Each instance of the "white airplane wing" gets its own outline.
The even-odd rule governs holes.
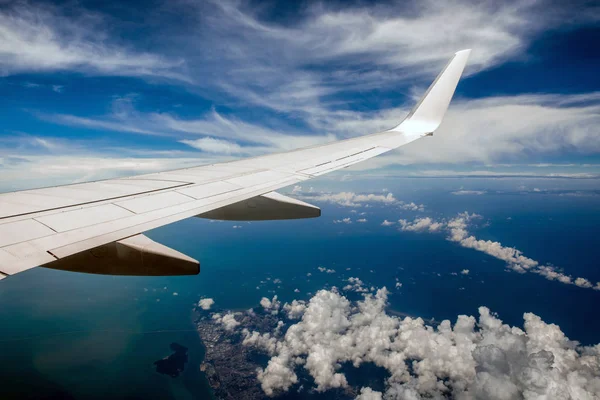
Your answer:
[[[317,207],[279,194],[274,191],[354,164],[376,156],[425,136],[430,136],[438,128],[447,109],[471,50],[463,50],[456,53],[416,106],[398,126],[387,131],[308,148],[236,161],[117,179],[0,194],[0,279],[37,266],[91,273],[134,275],[185,275],[199,273],[198,261],[149,239],[142,232],[194,216],[227,220],[258,220],[319,217],[320,211]]]

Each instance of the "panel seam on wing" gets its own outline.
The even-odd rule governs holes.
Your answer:
[[[185,183],[185,184],[174,186],[167,188],[154,189],[140,192],[112,197],[91,201],[84,202],[73,204],[52,208],[11,215],[0,217],[0,221],[2,220],[34,214],[42,212],[56,211],[58,210],[67,209],[72,207],[85,206],[97,203],[107,202],[118,199],[137,196],[145,194],[171,190],[178,191],[174,189],[181,188],[187,186],[194,185],[194,183]],[[4,199],[2,201],[12,204],[16,204]]]

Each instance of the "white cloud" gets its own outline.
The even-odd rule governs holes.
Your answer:
[[[342,290],[349,291],[354,291],[360,293],[364,293],[370,291],[364,286],[364,282],[360,279],[356,277],[351,277],[346,280],[350,283],[342,288],[344,289]]]
[[[150,53],[141,52],[113,43],[108,34],[111,28],[110,22],[102,15],[81,9],[38,4],[34,2],[16,2],[11,6],[5,6],[0,15],[0,76],[21,73],[69,70],[81,71],[90,74],[152,77],[161,77],[189,81],[188,77],[183,74],[181,68],[184,61],[171,59]],[[55,85],[55,92],[63,88]]]
[[[216,313],[212,315],[212,319],[216,322],[222,324],[225,329],[229,331],[233,331],[236,327],[240,325],[240,321],[239,323],[235,318],[235,314],[231,312],[229,312],[224,315],[219,314],[221,313]]]
[[[383,400],[383,394],[380,392],[372,390],[370,387],[362,387],[360,393],[356,398],[356,400]]]
[[[283,307],[284,311],[286,311],[288,319],[300,319],[304,313],[306,309],[306,302],[302,300],[293,300],[292,303],[285,303]]]
[[[272,354],[276,351],[277,339],[269,333],[260,334],[260,333],[256,331],[251,332],[247,329],[245,327],[242,331],[243,339],[242,344],[246,346],[251,346],[260,348],[266,351],[267,353]]]
[[[205,138],[189,140],[181,140],[180,142],[200,150],[204,152],[212,153],[225,154],[238,154],[246,152],[236,143],[224,140],[216,139],[209,137],[205,137]]]
[[[581,346],[567,338],[557,325],[548,324],[532,313],[524,313],[524,329],[507,325],[485,307],[479,307],[479,317],[460,315],[453,324],[447,319],[435,327],[426,325],[422,318],[401,318],[385,314],[388,292],[382,287],[375,295],[365,294],[364,299],[354,304],[335,291],[321,290],[311,298],[299,322],[291,324],[283,337],[256,332],[246,334],[245,344],[264,349],[271,357],[266,367],[258,372],[258,378],[265,393],[270,396],[287,391],[298,382],[297,369],[302,368],[314,379],[317,391],[348,387],[348,381],[339,366],[348,362],[357,367],[364,363],[372,363],[386,369],[390,375],[386,382],[384,399],[459,398],[510,399],[515,398],[595,398],[600,388],[600,346]],[[366,387],[361,389],[359,399],[383,398],[376,392]]]
[[[388,221],[387,219],[383,221],[381,225],[384,226],[390,226],[395,224],[396,223],[392,221]]]
[[[467,75],[510,61],[517,62],[526,59],[524,52],[535,35],[556,26],[596,19],[594,12],[575,12],[573,7],[561,7],[551,2],[514,1],[500,4],[478,4],[460,0],[444,5],[431,1],[408,3],[401,6],[395,3],[344,7],[319,4],[305,7],[292,24],[277,24],[262,20],[265,13],[246,1],[219,1],[198,9],[202,30],[198,39],[208,42],[203,50],[210,54],[218,50],[223,57],[207,68],[215,71],[214,84],[243,104],[249,103],[301,119],[315,132],[329,132],[338,137],[348,137],[387,129],[397,124],[452,53],[461,48],[473,48]],[[519,95],[467,100],[455,99],[444,123],[435,136],[357,168],[375,168],[386,164],[487,162],[532,151],[553,154],[557,150],[589,152],[599,152],[600,143],[595,132],[598,121],[598,106],[588,104],[598,100],[598,93],[579,95]],[[406,86],[407,81],[421,86],[405,89],[414,95],[410,105],[373,111],[359,112],[353,103],[341,110],[333,94]],[[312,67],[333,64],[337,67],[332,70]],[[444,26],[444,35],[439,35],[438,26]]]
[[[415,211],[420,211],[420,212],[424,211],[424,205],[422,204],[417,204],[413,202],[408,203],[404,203],[402,201],[400,205],[399,203],[399,207],[404,210]]]
[[[467,275],[471,272],[467,269],[463,269],[461,272],[461,274],[466,275]]]
[[[451,192],[451,194],[456,195],[482,195],[487,193],[486,191],[468,190],[457,190],[459,191],[455,191]]]
[[[313,201],[327,202],[347,207],[360,207],[367,203],[378,203],[390,205],[394,205],[398,203],[398,201],[391,192],[385,195],[375,194],[359,194],[352,192],[340,192],[338,193],[316,193],[304,196],[309,198]]]
[[[363,218],[359,219],[356,221],[359,223],[366,223],[367,221],[367,219]]]
[[[591,282],[584,278],[579,277],[575,279],[574,284],[579,287],[586,288],[592,288],[593,286],[593,284]]]
[[[302,188],[298,186],[298,189],[293,192],[296,196],[315,202],[326,202],[346,207],[367,207],[371,205],[376,204],[399,207],[400,209],[412,211],[424,211],[424,205],[412,202],[408,203],[397,199],[392,193],[383,194],[346,192],[330,193],[323,192],[319,193],[310,192],[306,193],[302,192]],[[350,212],[357,212],[355,209]]]
[[[214,299],[210,298],[204,298],[206,299],[202,299],[198,302],[198,306],[204,310],[210,310],[210,309],[215,302]]]
[[[340,220],[333,220],[333,223],[336,224],[342,223],[347,224],[351,224],[352,222],[351,218],[347,217]]]
[[[337,136],[330,134],[313,135],[293,131],[286,125],[275,130],[265,126],[251,123],[219,113],[215,109],[193,118],[183,119],[170,113],[149,113],[138,111],[135,107],[138,95],[127,95],[113,100],[111,113],[103,116],[87,117],[65,114],[55,114],[35,113],[37,117],[50,122],[71,126],[136,134],[171,137],[184,144],[207,153],[229,155],[257,155],[290,150],[335,141]]]
[[[554,24],[590,18],[576,13],[568,8],[558,9],[551,4],[541,4],[524,1],[496,4],[473,4],[467,1],[457,1],[442,5],[432,1],[404,3],[400,6],[396,3],[343,7],[320,4],[305,7],[297,14],[293,24],[270,23],[261,18],[265,13],[262,7],[259,11],[249,1],[220,1],[198,7],[202,37],[207,43],[202,50],[209,54],[219,51],[222,58],[214,66],[216,82],[236,98],[278,111],[305,115],[310,122],[318,127],[329,126],[345,120],[352,125],[361,124],[361,118],[352,114],[347,118],[345,110],[331,111],[327,96],[338,91],[395,87],[396,80],[434,75],[449,56],[461,48],[474,48],[468,73],[494,66],[521,54],[533,34],[547,29]],[[329,72],[316,71],[309,66],[335,63],[336,69]],[[435,29],[444,25],[443,36]],[[223,42],[228,44],[223,52]]]
[[[407,220],[401,219],[397,222],[401,225],[401,230],[406,231],[420,232],[424,231],[435,232],[439,231],[443,226],[443,224],[435,221],[428,217],[423,218],[419,218],[415,219],[412,223],[407,222]]]
[[[318,267],[318,269],[320,272],[324,272],[330,274],[332,274],[336,272],[336,271],[332,269],[328,269],[324,267]]]
[[[75,155],[67,154],[60,155],[25,153],[21,154],[14,152],[0,149],[0,164],[2,164],[2,174],[0,174],[0,190],[19,190],[31,188],[113,178],[129,175],[135,175],[196,166],[210,162],[208,158],[197,158],[185,156],[180,158],[155,157],[151,156],[140,158],[126,155],[120,156],[113,154],[88,153],[84,152]]]
[[[482,163],[487,164],[504,159],[514,159],[527,153],[535,153],[541,155],[559,152],[569,152],[577,154],[592,154],[600,151],[600,139],[593,133],[600,120],[599,93],[583,95],[519,95],[503,97],[491,97],[479,99],[454,99],[450,108],[442,124],[433,137],[417,141],[392,153],[378,157],[375,162],[358,165],[352,169],[371,169],[393,164],[460,163]],[[471,171],[466,174],[491,175],[511,175],[494,171]],[[429,175],[444,176],[444,171],[429,171]],[[451,175],[461,175],[454,171]]]
[[[448,240],[455,242],[466,248],[470,248],[479,251],[506,262],[508,268],[519,273],[531,272],[542,276],[549,280],[554,280],[566,284],[573,284],[579,287],[600,290],[600,282],[595,286],[585,278],[575,278],[562,272],[554,266],[542,265],[537,261],[527,257],[518,249],[504,246],[499,242],[481,240],[468,233],[468,225],[474,221],[481,219],[481,215],[464,212],[449,220],[435,221],[428,217],[415,219],[412,223],[405,220],[400,220],[401,230],[417,232],[439,232],[443,230],[449,233]],[[462,274],[469,270],[462,270]]]
[[[269,312],[275,315],[278,314],[279,310],[281,306],[281,302],[278,300],[278,296],[276,295],[271,299],[264,297],[261,299],[260,304],[263,307],[264,311]]]
[[[184,118],[170,112],[141,112],[133,108],[119,108],[106,116],[36,115],[50,121],[72,126],[131,133],[168,136],[211,154],[252,155],[295,148],[382,130],[396,125],[412,105],[379,110],[363,112],[360,104],[349,103],[345,110],[329,95],[393,88],[419,96],[450,54],[462,47],[474,47],[467,74],[504,63],[524,59],[522,52],[536,32],[546,31],[557,24],[596,18],[592,13],[575,13],[572,7],[557,7],[554,3],[521,1],[499,4],[477,4],[461,0],[442,5],[432,1],[368,6],[337,7],[320,4],[305,7],[293,24],[275,24],[262,20],[264,8],[257,10],[250,2],[225,0],[191,4],[186,1],[173,5],[173,12],[181,11],[198,22],[174,37],[160,30],[152,39],[158,43],[164,35],[171,48],[179,50],[181,59],[162,48],[164,55],[133,51],[123,40],[109,37],[111,21],[108,17],[78,9],[73,10],[20,2],[0,15],[0,54],[0,71],[5,74],[27,71],[77,70],[89,74],[165,77],[184,80],[191,89],[222,100],[224,92],[238,102],[276,111],[305,125],[300,130],[279,118],[266,118],[260,123],[238,119],[214,110],[192,118]],[[455,99],[444,123],[434,137],[422,140],[404,149],[355,168],[375,168],[390,164],[486,162],[533,152],[552,155],[561,150],[588,153],[600,152],[600,138],[595,134],[599,116],[598,92],[580,95],[520,95],[473,99]],[[335,69],[313,68],[324,65],[336,65]],[[438,26],[444,26],[445,34],[439,35]],[[407,88],[406,81],[420,86]]]

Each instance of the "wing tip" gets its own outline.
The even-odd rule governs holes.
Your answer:
[[[404,121],[391,130],[396,131],[412,132],[420,134],[427,134],[431,133],[437,129],[441,123],[450,103],[468,60],[471,49],[458,50],[438,75],[420,100],[407,116]]]

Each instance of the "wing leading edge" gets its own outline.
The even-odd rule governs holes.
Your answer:
[[[399,125],[387,131],[308,148],[236,161],[118,179],[0,194],[0,279],[36,266],[45,265],[54,268],[94,273],[143,274],[148,265],[137,268],[126,262],[153,258],[152,274],[170,275],[169,268],[156,268],[157,261],[174,258],[172,265],[185,266],[173,269],[173,274],[197,273],[196,261],[139,235],[145,231],[194,216],[246,220],[308,218],[320,215],[318,208],[283,196],[274,191],[366,160],[431,134],[439,127],[467,62],[470,50],[464,50],[456,53],[432,84],[415,107]],[[87,266],[84,261],[74,268],[73,260],[91,260],[100,251],[110,251],[108,262],[114,262],[120,269]]]

